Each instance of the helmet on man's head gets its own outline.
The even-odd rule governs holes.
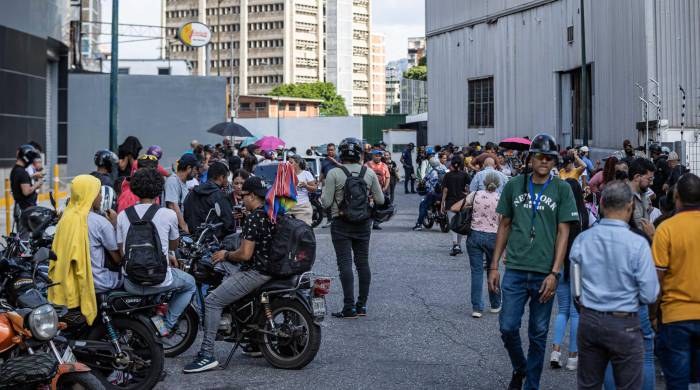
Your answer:
[[[360,140],[356,138],[346,138],[341,141],[339,146],[340,156],[341,162],[342,160],[353,161],[360,161],[362,154],[364,151],[364,143]]]
[[[118,159],[116,154],[109,150],[105,149],[97,151],[94,157],[94,163],[96,167],[101,167],[107,169],[108,172],[112,172],[115,166],[116,167],[118,163]]]
[[[25,164],[30,164],[36,159],[42,157],[33,145],[28,144],[24,144],[18,147],[17,154],[17,159],[23,160]]]
[[[429,155],[436,153],[434,152],[434,148],[431,146],[427,146],[425,149],[426,154]]]
[[[116,193],[112,187],[103,185],[100,192],[102,197],[102,203],[101,201],[100,211],[104,213],[109,209],[115,210],[116,212],[117,206],[117,197]]]
[[[539,134],[535,136],[530,145],[529,152],[532,155],[539,153],[543,154],[557,157],[559,156],[557,143],[553,137],[547,134]]]

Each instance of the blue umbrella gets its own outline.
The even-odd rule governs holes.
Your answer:
[[[256,136],[252,136],[245,138],[241,144],[242,147],[248,146],[257,142],[260,138]]]

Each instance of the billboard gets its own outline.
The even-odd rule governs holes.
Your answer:
[[[207,45],[210,41],[212,36],[211,30],[204,24],[197,22],[190,22],[183,25],[178,31],[177,38],[184,44],[191,47],[199,47]]]

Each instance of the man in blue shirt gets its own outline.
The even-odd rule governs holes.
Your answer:
[[[601,205],[605,218],[597,225],[579,235],[573,243],[570,254],[571,265],[574,270],[571,280],[573,290],[581,305],[581,312],[578,332],[579,364],[577,378],[579,389],[599,389],[603,384],[606,366],[612,364],[617,389],[642,389],[644,344],[638,314],[641,304],[654,304],[659,292],[659,286],[651,251],[645,239],[631,231],[628,224],[633,212],[633,194],[628,184],[620,181],[615,181],[607,184],[602,194]]]

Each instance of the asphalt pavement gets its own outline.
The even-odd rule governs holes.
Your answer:
[[[199,340],[183,355],[166,361],[167,376],[156,388],[163,389],[451,389],[505,389],[510,379],[511,367],[500,337],[497,315],[485,312],[482,319],[471,319],[469,266],[466,254],[455,257],[449,256],[451,242],[449,233],[440,233],[438,227],[417,232],[410,230],[416,221],[419,196],[405,194],[397,188],[398,214],[380,230],[372,233],[370,256],[372,280],[367,317],[356,319],[336,319],[328,315],[322,325],[322,344],[315,360],[302,370],[289,371],[272,368],[264,359],[248,358],[237,352],[228,369],[196,374],[182,374],[182,367],[194,358],[199,348]],[[337,277],[338,272],[329,230],[318,228],[316,232],[318,246],[315,273]],[[576,388],[575,371],[552,370],[546,361],[541,382],[541,389],[572,389]],[[327,297],[328,311],[336,311],[342,307],[342,290],[338,278],[332,282],[332,293]],[[217,342],[217,356],[221,362],[225,358],[232,344]],[[520,332],[527,348],[527,335],[525,326]],[[551,349],[548,340],[547,361]],[[488,301],[484,284],[484,299]],[[549,339],[553,335],[550,325]]]

